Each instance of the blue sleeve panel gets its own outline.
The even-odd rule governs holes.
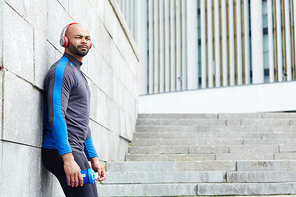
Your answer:
[[[53,120],[52,131],[53,137],[56,143],[56,145],[60,155],[62,155],[67,153],[72,152],[71,148],[68,141],[67,128],[67,127],[63,113],[62,106],[63,82],[65,70],[68,60],[68,58],[64,57],[60,60],[60,61],[56,68],[55,82],[54,86],[53,97]]]
[[[99,156],[98,155],[94,147],[93,143],[92,136],[90,136],[89,139],[84,142],[84,151],[86,155],[88,160],[91,158],[95,157]]]

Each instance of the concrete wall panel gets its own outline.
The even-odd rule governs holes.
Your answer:
[[[3,7],[4,11],[3,18],[7,19],[3,21],[3,63],[4,67],[15,73],[28,81],[33,82],[34,80],[34,63],[33,32],[33,28],[17,13],[10,7],[5,3]],[[19,47],[24,46],[26,47]]]
[[[6,181],[1,181],[0,188],[1,192],[0,195],[1,197],[10,196],[16,196],[23,197],[27,196],[30,192],[30,147],[28,146],[7,142],[2,142],[3,148],[3,163],[1,173],[1,179]]]
[[[4,92],[3,92],[5,96],[3,105],[4,107],[4,115],[3,119],[4,123],[3,128],[3,139],[19,143],[27,144],[32,146],[41,147],[42,140],[43,124],[43,98],[41,92],[22,79],[6,70],[4,78]]]

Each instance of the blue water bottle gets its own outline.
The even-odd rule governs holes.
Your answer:
[[[89,169],[81,171],[81,172],[83,179],[84,184],[93,184],[98,177],[98,173],[94,172],[93,169],[89,168]],[[66,177],[66,181],[68,186],[71,186],[68,183],[67,179],[67,175]],[[79,183],[80,185],[80,182]]]

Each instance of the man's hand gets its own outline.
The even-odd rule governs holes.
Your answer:
[[[68,185],[72,186],[73,187],[78,187],[80,182],[80,186],[83,186],[83,178],[80,172],[81,170],[77,163],[76,163],[72,154],[73,153],[68,153],[61,155],[64,162],[64,170],[67,177],[67,181]]]
[[[92,169],[96,172],[98,172],[98,177],[97,181],[102,181],[106,179],[106,175],[104,167],[103,167],[99,161],[98,157],[94,157],[90,159],[91,163],[91,165]]]

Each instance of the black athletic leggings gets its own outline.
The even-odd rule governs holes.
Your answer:
[[[60,183],[64,192],[67,197],[98,197],[97,189],[95,184],[85,184],[81,187],[82,186],[75,187],[67,186],[66,177],[64,170],[62,157],[59,154],[57,150],[51,149],[42,148],[42,157],[43,163],[48,170],[56,176]],[[80,167],[82,171],[90,168],[89,164],[84,154],[76,152],[72,152],[74,159]]]

